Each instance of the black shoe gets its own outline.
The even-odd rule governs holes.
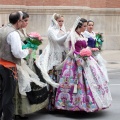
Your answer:
[[[28,117],[27,116],[15,115],[15,120],[28,119]]]
[[[28,119],[28,117],[26,116],[19,116],[20,119]]]

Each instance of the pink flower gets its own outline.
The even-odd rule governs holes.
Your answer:
[[[99,51],[99,49],[97,48],[91,48],[91,50],[93,54],[93,56],[94,56],[98,55]]]
[[[42,39],[42,38],[39,33],[35,32],[32,32],[27,35],[31,36],[29,37],[36,38],[41,41]]]
[[[99,49],[97,48],[91,48],[91,51],[99,51]]]
[[[90,49],[85,48],[80,51],[80,56],[84,57],[88,57],[92,55],[92,53]]]

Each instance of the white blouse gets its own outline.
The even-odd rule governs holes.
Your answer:
[[[7,37],[7,42],[10,46],[11,44],[11,51],[14,56],[14,57],[19,58],[24,58],[29,54],[29,50],[27,49],[22,49],[22,43],[19,35],[17,31],[14,31],[10,33]]]
[[[96,35],[94,31],[91,32],[91,33],[87,31],[85,31],[82,33],[84,37],[88,38],[92,37],[94,40]]]

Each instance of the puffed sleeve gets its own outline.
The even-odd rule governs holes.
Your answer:
[[[14,57],[19,58],[24,58],[29,54],[29,50],[28,49],[24,49],[23,51],[22,47],[22,43],[19,35],[16,31],[12,32],[7,36],[7,41],[10,46],[11,44],[11,51],[14,56]]]

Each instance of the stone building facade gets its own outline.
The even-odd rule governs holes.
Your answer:
[[[19,5],[34,6],[85,6],[93,8],[119,8],[120,6],[120,0],[114,0],[116,1],[110,0],[0,0],[0,4],[5,5]]]
[[[120,4],[120,0],[115,0],[113,3],[113,0],[6,0],[0,0],[0,25],[9,23],[8,22],[8,16],[11,12],[21,10],[28,12],[30,16],[30,20],[27,29],[28,32],[33,31],[39,32],[43,37],[47,35],[47,29],[50,23],[50,19],[52,14],[56,12],[57,13],[59,13],[63,15],[65,19],[65,25],[67,30],[69,30],[72,26],[74,22],[76,17],[79,16],[83,17],[89,20],[90,19],[94,21],[95,23],[95,31],[100,32],[102,32],[104,36],[104,42],[103,49],[110,49],[114,50],[115,49],[119,50],[120,48]],[[45,41],[45,45],[46,43],[48,41]]]

